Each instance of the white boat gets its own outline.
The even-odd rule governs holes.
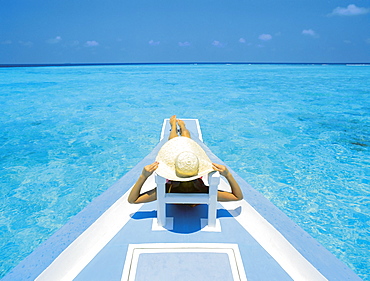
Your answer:
[[[105,192],[97,198],[46,241],[3,278],[4,281],[29,280],[82,280],[87,281],[100,280],[174,280],[178,281],[183,280],[223,280],[279,280],[361,280],[356,274],[303,230],[263,196],[230,169],[243,191],[244,197],[242,201],[218,203],[216,227],[207,227],[207,205],[190,206],[171,204],[167,205],[167,223],[162,227],[157,224],[157,202],[142,204],[128,204],[127,199],[129,191],[137,179],[144,166],[153,162],[161,146],[166,142],[169,132],[169,123],[167,118],[163,124],[159,143],[152,152]],[[225,164],[204,145],[198,119],[185,119],[186,124],[194,140],[200,144],[213,162]],[[155,186],[154,178],[150,177],[143,188],[147,190]],[[222,179],[219,188],[226,190],[230,187]]]

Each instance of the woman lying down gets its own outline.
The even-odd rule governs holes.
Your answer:
[[[170,119],[171,130],[169,140],[163,145],[158,154],[155,162],[144,167],[141,174],[132,189],[128,198],[128,202],[134,204],[150,202],[157,199],[156,188],[141,194],[141,190],[145,182],[154,171],[159,175],[167,179],[166,188],[166,193],[208,193],[209,187],[204,184],[202,177],[213,171],[217,171],[226,178],[231,188],[231,192],[219,191],[217,197],[218,201],[235,201],[243,199],[243,195],[239,185],[225,166],[211,162],[205,152],[196,142],[191,139],[190,133],[186,128],[185,123],[174,115]],[[179,126],[179,131],[176,126]]]

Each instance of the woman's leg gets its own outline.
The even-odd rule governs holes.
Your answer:
[[[173,138],[178,137],[177,130],[177,122],[176,115],[172,115],[174,116],[171,116],[169,121],[171,128],[170,134],[168,140],[169,140]]]
[[[177,119],[177,124],[179,125],[180,129],[180,134],[181,136],[191,138],[191,136],[189,130],[187,129],[184,121]]]

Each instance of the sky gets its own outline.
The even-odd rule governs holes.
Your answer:
[[[0,0],[0,64],[48,64],[71,63],[126,63],[235,62],[258,63],[370,63],[370,0],[181,0]]]

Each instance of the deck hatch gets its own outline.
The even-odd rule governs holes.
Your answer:
[[[130,244],[128,249],[121,281],[166,280],[211,280],[213,281],[222,280],[247,281],[238,246],[234,244],[201,243],[161,243],[157,244]]]

